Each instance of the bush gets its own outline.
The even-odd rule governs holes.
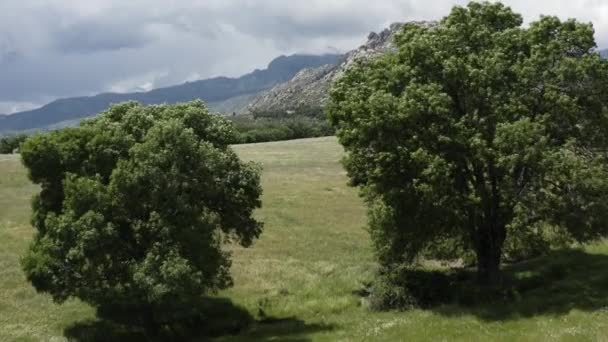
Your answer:
[[[368,299],[368,302],[371,309],[381,311],[392,309],[406,310],[413,308],[425,308],[440,304],[448,303],[454,299],[453,284],[453,279],[444,273],[437,271],[425,271],[405,266],[395,266],[390,268],[385,268],[379,273],[371,287]]]
[[[395,266],[390,268],[383,268],[369,287],[366,299],[370,309],[378,311],[395,310],[407,310],[415,308],[430,308],[441,305],[452,304],[470,306],[514,300],[519,294],[519,290],[525,286],[532,286],[542,282],[544,278],[539,277],[506,286],[486,286],[477,284],[474,273],[467,269],[451,270],[426,270],[409,266]]]

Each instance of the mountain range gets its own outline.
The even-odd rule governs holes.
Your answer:
[[[313,55],[296,54],[289,56],[281,56],[273,60],[266,69],[254,71],[238,78],[218,77],[186,83],[179,85],[151,90],[147,92],[125,93],[104,93],[93,96],[78,97],[59,99],[37,109],[6,115],[0,115],[0,134],[28,130],[50,128],[73,125],[81,119],[92,116],[106,109],[111,104],[131,100],[147,104],[172,103],[201,99],[208,103],[212,110],[225,113],[244,112],[250,101],[259,94],[293,78],[302,69],[319,67],[325,65],[336,65],[344,56],[337,54]]]
[[[20,131],[58,128],[75,124],[81,119],[92,116],[106,109],[110,104],[131,100],[146,104],[173,103],[201,99],[205,101],[213,111],[227,114],[232,113],[277,112],[289,113],[303,107],[312,108],[321,108],[327,99],[329,87],[356,60],[373,58],[393,49],[392,36],[402,27],[403,23],[396,23],[378,33],[370,33],[365,44],[345,54],[303,55],[280,56],[272,61],[265,70],[257,70],[237,78],[219,77],[143,92],[119,94],[115,93],[105,93],[93,96],[68,98],[54,101],[40,108],[4,116],[0,114],[0,135]],[[422,26],[433,26],[436,22],[415,22]],[[608,49],[599,51],[603,57],[608,58]]]

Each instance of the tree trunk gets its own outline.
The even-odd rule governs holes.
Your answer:
[[[500,269],[500,265],[503,245],[506,237],[506,228],[503,226],[498,226],[494,224],[480,229],[478,233],[477,254],[477,271],[478,281],[480,285],[496,286],[501,284],[502,279]]]
[[[498,178],[494,160],[490,159],[488,162],[488,176],[486,177],[482,171],[477,171],[478,186],[483,204],[483,212],[480,216],[477,232],[478,283],[482,285],[496,286],[501,284],[502,280],[500,269],[500,264],[503,246],[506,236],[506,226],[501,214],[501,198],[498,185]],[[489,180],[489,189],[486,185],[486,179]]]

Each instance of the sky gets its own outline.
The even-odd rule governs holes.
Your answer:
[[[96,94],[102,92],[120,92],[141,91],[216,76],[238,76],[265,66],[280,54],[346,52],[364,43],[369,32],[381,30],[392,22],[418,20],[438,20],[449,13],[452,6],[467,4],[466,0],[311,0],[301,1],[279,0],[0,0],[0,113],[8,114],[37,107],[58,98]],[[523,15],[527,23],[536,19],[540,14],[555,15],[563,19],[573,18],[594,24],[599,48],[608,48],[608,0],[504,0],[506,4]]]

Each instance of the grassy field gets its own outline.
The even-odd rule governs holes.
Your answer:
[[[218,313],[216,319],[238,320],[236,313],[249,317],[254,323],[236,335],[227,334],[217,338],[221,341],[414,341],[419,340],[444,341],[608,341],[608,243],[599,243],[580,250],[556,251],[551,256],[510,267],[507,272],[527,285],[517,298],[474,307],[445,305],[431,309],[381,313],[371,312],[363,306],[357,292],[373,275],[374,263],[365,226],[365,210],[355,191],[346,186],[346,176],[339,163],[342,151],[334,138],[321,138],[272,143],[236,146],[242,158],[259,162],[263,165],[264,208],[256,214],[265,222],[265,231],[251,249],[234,248],[233,271],[236,286],[217,295],[232,302],[226,314]],[[62,305],[54,304],[49,296],[36,293],[25,280],[18,262],[34,232],[29,225],[29,198],[37,189],[28,182],[17,156],[0,156],[0,341],[57,341],[85,339],[87,329],[102,329],[96,323],[93,309],[75,300]],[[106,340],[120,340],[122,335],[108,330],[103,332]]]

